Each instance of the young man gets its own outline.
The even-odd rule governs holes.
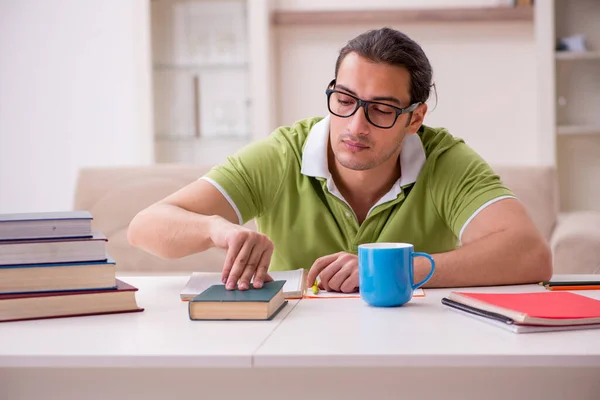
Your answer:
[[[432,83],[432,68],[420,46],[402,33],[386,28],[367,32],[351,40],[340,52],[335,68],[335,77],[325,92],[329,115],[300,121],[291,126],[279,128],[268,137],[251,144],[198,180],[138,214],[131,223],[128,234],[130,243],[160,257],[175,258],[203,251],[214,245],[227,251],[222,277],[228,288],[247,289],[251,283],[257,288],[270,278],[267,270],[310,268],[309,283],[319,276],[323,289],[349,293],[358,290],[358,244],[372,242],[406,242],[414,244],[416,250],[432,254],[436,262],[436,270],[427,287],[447,287],[527,283],[550,279],[552,271],[550,249],[520,203],[487,164],[462,141],[451,136],[446,130],[423,125]],[[429,262],[416,258],[415,281],[421,280],[429,271]],[[241,226],[252,218],[257,222],[258,233]]]

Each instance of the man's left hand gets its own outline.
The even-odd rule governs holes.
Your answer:
[[[340,252],[319,258],[314,262],[309,271],[307,279],[309,286],[312,286],[316,278],[320,276],[320,282],[319,287],[328,291],[337,292],[349,293],[357,291],[359,286],[358,279],[358,256],[344,252]]]

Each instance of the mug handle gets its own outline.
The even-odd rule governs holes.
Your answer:
[[[414,258],[420,256],[425,257],[430,261],[431,265],[431,269],[428,275],[420,282],[412,285],[412,289],[414,290],[420,287],[428,281],[432,276],[434,272],[435,268],[435,263],[433,259],[429,254],[420,252],[413,252],[412,256],[414,260]]]

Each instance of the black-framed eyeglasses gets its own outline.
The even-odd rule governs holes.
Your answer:
[[[331,113],[339,117],[347,118],[355,114],[358,109],[363,107],[366,119],[373,125],[379,128],[388,129],[393,127],[399,115],[412,112],[421,104],[420,102],[414,103],[405,108],[401,108],[388,104],[376,101],[366,101],[348,93],[334,89],[336,80],[332,80],[328,86],[326,91],[328,108]]]

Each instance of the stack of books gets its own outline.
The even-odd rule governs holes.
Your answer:
[[[92,231],[92,215],[85,211],[0,214],[0,322],[142,311],[138,306],[135,295],[136,288],[116,278],[116,262],[106,252],[107,238],[100,232]]]

